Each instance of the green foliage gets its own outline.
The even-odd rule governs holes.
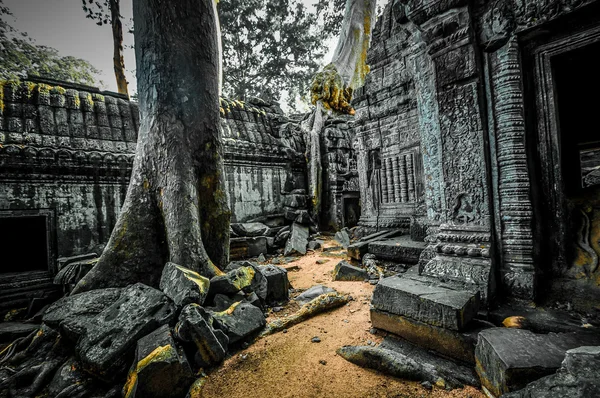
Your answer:
[[[49,77],[54,79],[89,85],[95,85],[99,83],[96,78],[99,74],[98,70],[85,60],[70,56],[61,56],[56,49],[36,44],[27,34],[18,32],[7,23],[4,19],[0,19],[0,80],[16,80],[24,78],[28,75]],[[10,10],[0,1],[0,18],[10,15]]]
[[[222,30],[224,94],[230,97],[243,100],[250,96],[279,100],[283,90],[288,91],[288,104],[293,108],[296,98],[308,94],[312,76],[317,72],[324,55],[324,38],[316,15],[308,11],[300,0],[228,0],[219,2],[219,16]]]

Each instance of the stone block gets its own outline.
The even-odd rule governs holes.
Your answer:
[[[477,340],[477,334],[482,330],[490,326],[477,320],[473,321],[467,330],[460,332],[434,326],[399,315],[392,314],[388,312],[372,308],[370,312],[372,327],[392,333],[414,344],[437,352],[448,357],[471,364],[475,364],[475,347]]]
[[[164,267],[159,286],[162,291],[174,302],[177,307],[182,307],[188,304],[195,303],[202,305],[209,290],[210,281],[196,272],[176,264],[169,262]]]
[[[293,194],[289,194],[287,195],[282,195],[282,204],[285,206],[293,208],[302,208],[306,207],[306,195]]]
[[[528,330],[508,328],[491,328],[480,333],[475,351],[476,361],[476,370],[483,386],[497,396],[524,388],[527,384],[544,376],[552,374],[560,367],[568,350],[585,345],[600,345],[600,336],[596,333],[560,333],[536,334]],[[574,361],[569,361],[572,367]]]
[[[335,233],[334,239],[345,249],[350,245],[350,238],[346,230],[342,230]]]
[[[425,242],[420,242],[412,241],[408,235],[407,235],[396,238],[388,239],[369,243],[368,248],[368,252],[374,254],[379,258],[407,264],[418,264],[420,254],[427,245]]]
[[[334,267],[333,274],[333,281],[363,281],[368,279],[368,275],[367,271],[361,268],[352,265],[346,261],[342,260]]]
[[[251,237],[262,236],[267,235],[269,228],[268,226],[262,223],[256,222],[250,223],[232,223],[231,226],[232,230],[239,236],[244,237]]]
[[[287,271],[283,268],[275,265],[259,266],[258,268],[267,281],[267,290],[266,301],[270,303],[275,302],[287,301],[289,298],[289,290],[290,286],[288,278]]]
[[[47,308],[42,318],[44,323],[54,328],[59,328],[61,333],[76,342],[85,330],[86,325],[95,317],[107,308],[114,304],[120,298],[123,289],[119,288],[108,288],[106,289],[99,289],[73,295],[62,298]]]
[[[308,240],[309,234],[308,228],[297,223],[293,223],[291,228],[291,232],[286,244],[284,252],[285,256],[296,253],[304,255],[308,244]]]
[[[185,397],[189,387],[194,382],[194,377],[184,352],[176,346],[168,326],[165,325],[139,340],[136,347],[135,359],[129,372],[128,378],[123,390],[123,396],[127,398],[137,398]]]
[[[212,314],[214,320],[213,327],[221,330],[227,335],[230,344],[234,344],[246,338],[254,335],[267,324],[264,315],[260,309],[250,303],[239,302],[234,304],[226,310]]]
[[[221,331],[217,331],[212,328],[209,323],[210,316],[203,308],[196,304],[191,304],[183,308],[175,328],[175,334],[178,339],[187,343],[193,343],[195,350],[195,357],[194,359],[196,366],[203,367],[220,363],[225,358],[227,351],[229,339]]]
[[[400,315],[435,326],[455,330],[463,330],[476,314],[479,309],[480,303],[480,294],[462,290],[454,290],[444,286],[439,286],[434,283],[414,280],[397,276],[381,279],[373,294],[372,303],[373,307],[393,314]]]
[[[368,249],[369,243],[379,240],[389,238],[396,236],[401,233],[401,230],[392,230],[390,231],[382,231],[366,236],[362,238],[358,241],[349,245],[347,249],[348,256],[357,260],[361,260],[362,256],[368,253]]]
[[[119,299],[85,324],[85,330],[76,345],[76,352],[85,370],[105,381],[112,381],[124,370],[127,361],[135,348],[136,342],[142,337],[162,326],[169,323],[176,315],[175,309],[170,299],[163,292],[139,283],[123,289]]]
[[[213,296],[219,293],[227,295],[230,294],[234,294],[245,288],[250,287],[256,272],[254,268],[250,266],[244,266],[232,270],[223,275],[213,277],[210,281],[209,296]]]

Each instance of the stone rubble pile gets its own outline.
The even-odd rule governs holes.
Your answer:
[[[188,392],[197,388],[195,381],[199,371],[219,364],[233,351],[255,338],[266,325],[266,311],[269,306],[278,306],[288,300],[290,287],[286,270],[274,265],[263,266],[249,261],[237,261],[229,264],[224,273],[210,280],[183,266],[169,262],[165,265],[158,289],[139,283],[122,288],[109,288],[90,291],[65,297],[51,305],[44,313],[39,336],[53,336],[60,334],[56,344],[63,347],[56,367],[61,369],[49,383],[47,389],[66,396],[73,391],[80,391],[82,396],[104,396],[110,391],[116,391],[129,398],[175,397],[196,396]],[[263,233],[262,226],[255,225],[247,229],[247,233]],[[3,382],[12,386],[11,378],[0,377],[0,391],[4,390]],[[72,365],[72,369],[63,368],[61,362]],[[11,396],[6,392],[0,392],[0,397]]]

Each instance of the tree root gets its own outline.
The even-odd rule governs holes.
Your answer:
[[[332,292],[320,295],[301,307],[299,311],[292,315],[279,319],[273,321],[267,325],[265,330],[261,333],[261,337],[266,336],[290,327],[310,318],[321,313],[343,306],[351,300],[351,297],[347,295],[342,295]]]

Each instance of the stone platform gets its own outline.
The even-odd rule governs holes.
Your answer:
[[[427,245],[427,243],[415,241],[411,240],[410,235],[403,235],[403,236],[371,242],[368,245],[368,252],[375,255],[377,258],[387,260],[408,264],[417,264],[421,253]]]

